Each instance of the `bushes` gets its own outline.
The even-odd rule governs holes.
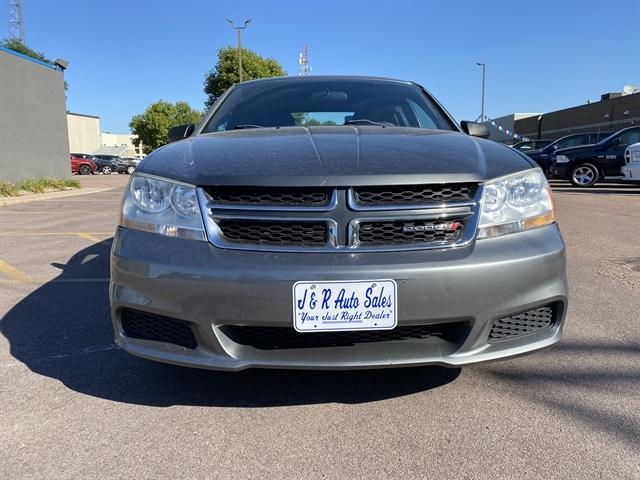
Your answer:
[[[16,196],[27,193],[42,193],[54,191],[58,191],[81,188],[78,180],[70,179],[40,178],[42,179],[27,179],[14,184],[7,181],[0,181],[0,196]]]

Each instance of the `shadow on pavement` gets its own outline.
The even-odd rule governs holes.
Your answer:
[[[481,368],[500,380],[505,387],[512,391],[561,415],[572,418],[596,431],[605,433],[637,449],[640,436],[640,419],[635,411],[626,414],[620,405],[637,403],[637,390],[640,383],[640,363],[630,368],[627,361],[640,358],[640,344],[637,339],[627,343],[566,340],[543,353],[551,360],[541,365],[536,362],[519,363],[510,365],[499,363],[487,365]]]
[[[54,265],[62,270],[60,276],[29,294],[0,320],[0,332],[8,339],[13,357],[36,373],[59,380],[70,389],[89,395],[120,402],[156,406],[189,405],[240,407],[259,407],[323,403],[327,402],[360,403],[407,395],[439,387],[456,379],[461,370],[435,367],[333,372],[270,370],[249,370],[236,373],[226,373],[177,367],[143,360],[129,355],[114,345],[109,315],[108,294],[109,250],[111,243],[110,239],[77,252],[65,265]]]

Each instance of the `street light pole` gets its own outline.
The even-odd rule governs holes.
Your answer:
[[[238,54],[238,69],[239,83],[242,83],[243,79],[242,74],[242,53],[241,34],[241,30],[244,30],[251,21],[251,19],[245,20],[244,25],[242,26],[234,26],[233,20],[227,19],[228,23],[230,24],[231,28],[235,29],[237,33],[237,40],[238,48],[237,46]]]
[[[477,65],[482,67],[482,90],[481,105],[481,109],[480,122],[484,121],[485,117],[484,114],[485,94],[485,90],[486,68],[486,63],[480,63],[476,62],[476,66]]]

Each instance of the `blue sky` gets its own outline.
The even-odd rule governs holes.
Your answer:
[[[620,90],[625,83],[640,85],[640,0],[560,1],[334,1],[132,1],[88,0],[78,1],[24,0],[26,43],[53,58],[62,57],[71,61],[65,76],[69,84],[68,110],[100,116],[103,131],[127,133],[129,118],[160,98],[169,101],[184,100],[201,109],[205,98],[202,88],[204,75],[215,63],[218,48],[235,44],[235,35],[224,19],[253,19],[243,38],[246,47],[278,60],[290,74],[297,74],[297,56],[304,43],[309,44],[311,65],[315,74],[353,74],[376,75],[415,80],[431,91],[459,121],[479,116],[481,71],[474,62],[487,62],[486,114],[494,117],[513,112],[545,112],[598,99],[601,93]],[[0,38],[8,33],[7,0],[3,0],[0,10]]]

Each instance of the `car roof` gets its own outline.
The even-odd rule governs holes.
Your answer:
[[[391,78],[371,76],[349,75],[315,75],[311,76],[288,76],[270,77],[251,80],[238,84],[238,86],[257,83],[284,82],[289,83],[310,82],[314,82],[332,80],[355,80],[385,82],[396,83],[413,84],[416,82]]]

